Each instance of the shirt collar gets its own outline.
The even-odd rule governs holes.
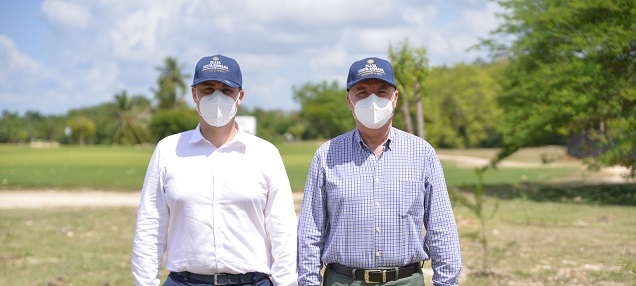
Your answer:
[[[204,141],[213,146],[208,140],[203,137],[200,128],[200,124],[198,124],[191,134],[189,142],[190,144],[194,144],[200,142],[200,141]],[[232,140],[223,146],[229,146],[237,142],[242,143],[244,142],[245,138],[245,131],[244,133],[237,122],[237,132]]]
[[[196,143],[202,140],[208,141],[202,136],[200,128],[200,124],[199,123],[191,134],[189,142],[191,144]]]
[[[357,142],[360,149],[369,149],[363,141],[358,129],[356,128],[353,133],[353,136],[354,142]],[[386,150],[391,150],[391,142],[394,140],[395,136],[394,128],[392,127],[391,127],[388,134],[386,142],[384,143],[385,149]]]

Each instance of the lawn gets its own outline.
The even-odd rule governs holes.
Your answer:
[[[154,147],[136,147],[124,146],[120,147],[102,146],[65,146],[58,148],[31,148],[26,145],[0,145],[0,189],[60,188],[65,189],[88,188],[118,190],[133,190],[141,188],[148,163]]]
[[[456,202],[453,207],[458,225],[464,261],[461,285],[636,285],[636,185],[597,185],[585,186],[544,184],[579,172],[580,163],[558,164],[554,166],[541,166],[541,154],[563,152],[558,148],[521,150],[514,159],[534,167],[499,168],[485,172],[485,200],[483,208],[487,215],[484,224],[488,244],[487,255],[475,235],[483,224],[472,210]],[[19,285],[131,285],[130,257],[136,212],[135,207],[98,207],[84,208],[0,209],[0,284]],[[153,147],[70,146],[48,149],[33,149],[26,146],[0,145],[0,189],[77,189],[84,188],[131,192],[139,191]],[[294,191],[301,192],[310,162],[319,142],[278,144]],[[443,161],[445,176],[452,192],[471,199],[470,185],[477,181],[473,167],[462,167],[454,161]],[[497,151],[489,149],[439,150],[440,154],[488,159]],[[426,285],[432,285],[430,266],[427,262],[425,268]],[[163,269],[160,277],[165,278],[166,273]]]
[[[636,218],[634,205],[626,206],[569,202],[542,202],[522,196],[514,198],[503,198],[487,195],[485,207],[490,211],[497,204],[498,209],[493,217],[486,222],[490,252],[488,259],[489,275],[481,275],[483,250],[472,234],[479,229],[479,220],[466,208],[455,204],[454,209],[457,220],[464,261],[464,268],[461,285],[633,285],[636,259]],[[136,212],[135,207],[98,207],[94,208],[52,208],[35,210],[27,209],[0,210],[0,285],[131,285],[130,255]],[[429,263],[424,267],[427,286],[432,284]],[[168,274],[164,269],[161,273],[162,280]]]
[[[31,189],[35,188],[78,189],[83,188],[120,191],[136,191],[141,188],[147,165],[154,149],[153,146],[132,147],[128,146],[64,146],[57,148],[31,148],[26,145],[0,145],[0,189]],[[560,167],[546,168],[540,166],[521,168],[500,168],[485,173],[485,184],[511,184],[533,182],[542,182],[566,176],[578,170],[578,166],[568,165]],[[284,161],[293,191],[302,191],[311,160],[321,142],[294,142],[277,145]],[[476,183],[473,168],[458,167],[454,163],[442,161],[448,186]],[[469,155],[488,157],[483,154],[494,154],[495,150],[485,149],[471,150],[464,150]],[[443,150],[439,152],[446,154],[459,151]],[[538,159],[541,151],[532,151]]]

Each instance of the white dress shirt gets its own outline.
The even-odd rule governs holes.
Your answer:
[[[174,272],[185,271],[200,274],[263,272],[270,275],[274,285],[297,285],[296,265],[297,241],[296,228],[297,222],[290,184],[279,152],[271,143],[240,130],[232,140],[218,149],[204,138],[198,125],[196,129],[166,137],[158,143],[149,163],[140,199],[132,256],[132,270],[136,285],[159,285],[158,273],[162,263],[162,257],[166,252],[166,269]]]

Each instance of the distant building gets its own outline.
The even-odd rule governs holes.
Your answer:
[[[236,116],[235,119],[239,126],[242,131],[255,135],[256,135],[256,118],[253,116]]]

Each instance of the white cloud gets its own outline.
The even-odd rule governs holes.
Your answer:
[[[122,60],[139,60],[144,59],[149,60],[156,50],[160,49],[156,39],[160,22],[166,20],[168,12],[160,9],[150,9],[146,10],[135,11],[121,18],[106,32],[110,41],[109,43],[113,48],[113,56]]]
[[[405,0],[398,3],[382,0],[324,1],[304,0],[251,0],[219,1],[197,0],[153,1],[103,0],[94,1],[72,0],[43,0],[39,13],[50,28],[47,37],[51,58],[41,63],[20,51],[10,39],[0,37],[0,64],[11,63],[13,68],[0,70],[0,93],[3,102],[7,94],[20,94],[8,108],[23,110],[32,105],[32,98],[56,98],[56,103],[41,107],[42,112],[62,112],[68,109],[111,101],[114,94],[124,89],[133,94],[143,94],[150,98],[158,73],[156,67],[161,65],[165,57],[172,56],[184,65],[184,72],[192,76],[194,65],[203,56],[219,53],[236,58],[243,69],[244,83],[249,95],[242,104],[247,107],[291,109],[296,107],[292,100],[292,86],[336,80],[343,86],[349,66],[354,61],[367,56],[387,57],[388,44],[397,45],[407,38],[413,47],[426,47],[431,65],[449,64],[472,60],[480,54],[464,52],[466,48],[477,43],[477,37],[484,37],[496,24],[493,13],[499,7],[484,0],[435,0],[429,1]],[[25,85],[22,77],[28,77],[30,84]]]
[[[18,84],[10,78],[14,77],[14,73],[19,72],[33,71],[44,70],[43,66],[39,63],[20,51],[13,40],[5,36],[0,34],[0,66],[4,67],[0,71],[0,86],[4,89],[10,85]],[[28,76],[25,80],[29,80]]]
[[[119,68],[117,64],[113,62],[107,62],[94,66],[88,71],[82,79],[82,82],[91,83],[86,86],[90,87],[86,91],[93,94],[98,93],[109,93],[113,92],[113,88],[118,87],[117,82],[119,75]],[[124,88],[123,86],[120,88]]]
[[[67,90],[73,83],[58,74],[54,67],[48,66],[33,59],[19,50],[13,40],[5,36],[0,34],[0,64],[3,68],[0,71],[0,106],[3,110],[20,111],[32,110],[41,111],[52,111],[60,99],[50,95],[52,90]],[[55,110],[56,113],[62,110]],[[60,95],[64,93],[56,93]]]
[[[43,17],[53,26],[61,28],[83,28],[87,26],[91,18],[90,11],[85,7],[80,4],[67,1],[55,0],[43,0],[40,11]]]

